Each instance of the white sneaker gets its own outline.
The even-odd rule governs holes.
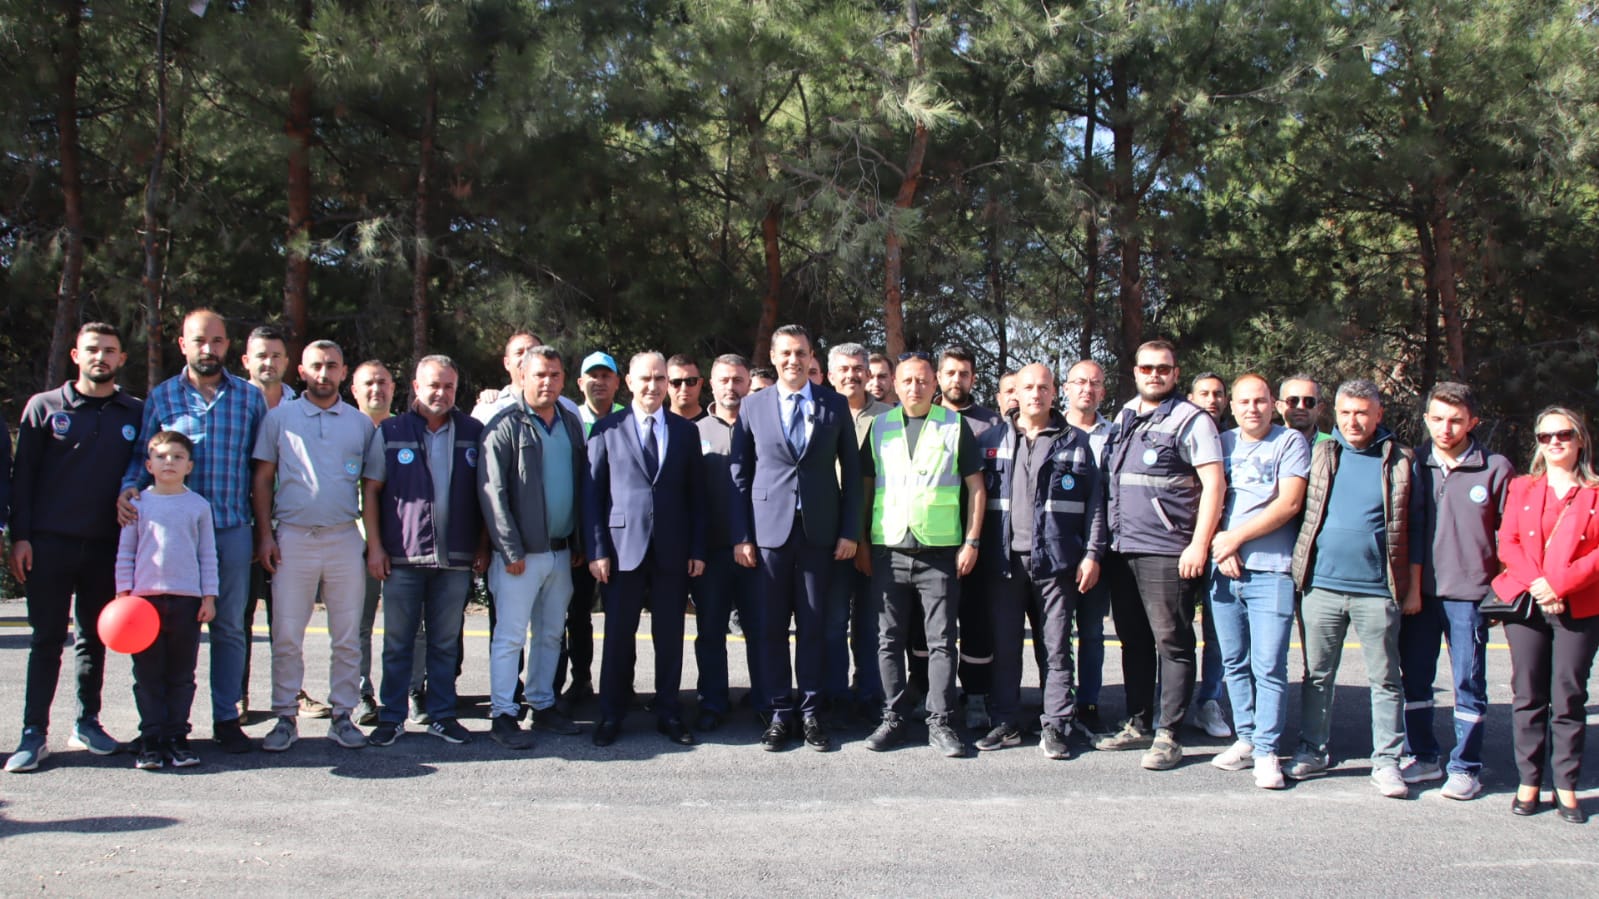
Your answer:
[[[1241,771],[1249,768],[1253,763],[1253,746],[1248,742],[1240,740],[1234,743],[1226,750],[1212,758],[1211,764],[1219,769],[1229,771]]]
[[[1281,767],[1279,758],[1275,754],[1266,756],[1254,758],[1254,779],[1257,787],[1270,790],[1279,790],[1285,787],[1285,780]]]
[[[1373,769],[1371,776],[1371,781],[1382,795],[1389,798],[1405,799],[1409,797],[1409,788],[1406,784],[1397,766],[1387,766]]]
[[[1441,780],[1445,779],[1445,774],[1437,761],[1425,761],[1413,756],[1406,756],[1401,762],[1399,769],[1402,778],[1406,784],[1415,784]]]
[[[1219,702],[1210,699],[1199,706],[1197,712],[1197,724],[1202,731],[1212,738],[1221,739],[1232,736],[1233,732],[1228,722]]]
[[[986,701],[986,694],[968,694],[966,698],[965,725],[968,730],[977,731],[985,731],[992,727]]]
[[[1482,788],[1479,778],[1474,774],[1467,772],[1450,772],[1441,793],[1444,797],[1454,800],[1469,800],[1475,797],[1480,793]]]

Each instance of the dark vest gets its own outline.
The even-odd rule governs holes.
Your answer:
[[[1110,492],[1109,515],[1114,549],[1120,552],[1180,555],[1193,538],[1202,488],[1195,468],[1183,459],[1179,451],[1182,432],[1196,416],[1207,414],[1195,404],[1173,394],[1148,413],[1139,416],[1132,407],[1122,409],[1112,433],[1107,470]]]
[[[1032,515],[1034,540],[1030,560],[1030,573],[1039,579],[1073,571],[1089,550],[1089,523],[1103,497],[1099,471],[1087,434],[1058,420],[1062,430],[1054,440],[1050,457],[1037,471],[1033,505],[1027,509],[1012,509],[1011,500],[1018,436],[1015,427],[1008,421],[987,430],[977,441],[984,459],[987,502],[982,543],[983,560],[991,574],[1009,577],[1013,514]]]
[[[435,533],[433,511],[436,500],[426,452],[426,419],[412,410],[384,421],[380,427],[385,443],[385,482],[381,496],[381,541],[394,566],[434,567],[439,536]],[[450,513],[445,544],[449,566],[469,566],[475,557],[483,525],[477,494],[478,441],[484,425],[458,410],[450,411],[454,426],[453,457],[447,501]]]

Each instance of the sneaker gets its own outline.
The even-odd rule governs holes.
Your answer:
[[[408,707],[408,719],[411,723],[421,726],[425,726],[431,723],[431,715],[426,711],[425,700],[425,694],[420,692],[413,692],[409,694]]]
[[[271,752],[283,752],[290,748],[298,740],[297,717],[280,716],[273,728],[262,741],[262,749]]]
[[[1301,747],[1296,752],[1289,765],[1283,772],[1288,779],[1303,780],[1322,775],[1330,768],[1330,759],[1328,754]]]
[[[1425,760],[1412,756],[1408,756],[1401,761],[1399,768],[1401,777],[1406,784],[1415,784],[1441,780],[1445,779],[1445,773],[1436,760]]]
[[[1047,758],[1055,760],[1065,760],[1071,758],[1071,750],[1065,734],[1057,727],[1053,725],[1045,725],[1041,728],[1040,739],[1040,752]]]
[[[965,746],[959,736],[946,721],[929,721],[928,727],[929,737],[929,745],[945,757],[956,758],[965,756]]]
[[[1286,785],[1280,762],[1276,754],[1254,758],[1254,778],[1256,786],[1261,789],[1276,790],[1283,789]]]
[[[371,727],[379,723],[377,702],[371,694],[363,694],[352,716],[357,725]]]
[[[1373,769],[1370,779],[1384,797],[1401,799],[1408,798],[1409,789],[1397,766],[1390,765]]]
[[[1136,719],[1128,719],[1116,733],[1098,739],[1094,744],[1096,749],[1102,751],[1117,751],[1147,748],[1152,744],[1154,734]]]
[[[1150,747],[1141,758],[1141,766],[1147,770],[1170,770],[1180,766],[1183,757],[1182,748],[1174,729],[1163,728],[1158,731]]]
[[[1199,705],[1196,724],[1207,736],[1217,739],[1223,739],[1232,736],[1232,730],[1219,702],[1214,700],[1209,700]]]
[[[368,745],[380,747],[386,747],[392,745],[398,738],[400,734],[400,726],[394,723],[382,722],[366,737]]]
[[[117,753],[121,748],[119,743],[106,732],[96,718],[86,718],[78,720],[68,741],[69,747],[85,749],[96,755],[105,756]]]
[[[523,750],[531,748],[533,744],[531,736],[521,728],[516,718],[509,714],[501,714],[495,716],[492,721],[490,735],[493,740],[501,745],[514,750]]]
[[[867,738],[865,742],[866,748],[872,751],[881,752],[902,744],[907,741],[906,726],[902,718],[894,715],[886,715],[878,726]]]
[[[1212,765],[1222,770],[1233,771],[1241,771],[1253,766],[1253,745],[1247,742],[1240,740],[1233,743],[1230,747],[1214,757],[1211,761]]]
[[[139,738],[134,745],[135,759],[134,764],[135,768],[141,770],[157,770],[163,767],[164,761],[159,744],[154,738]]]
[[[987,730],[991,725],[985,694],[969,694],[966,698],[965,725],[968,730],[975,731]]]
[[[452,744],[468,744],[474,742],[471,733],[454,718],[444,718],[429,724],[428,733]]]
[[[1084,734],[1090,741],[1095,740],[1107,733],[1099,713],[1097,704],[1078,705],[1075,711],[1074,726]]]
[[[368,743],[368,739],[353,723],[348,714],[342,714],[333,718],[329,726],[328,735],[331,740],[344,748],[351,749],[357,749],[365,747]]]
[[[311,697],[302,688],[297,695],[299,714],[309,718],[322,719],[332,717],[332,707],[326,703],[317,700]]]
[[[1019,746],[1022,741],[1022,735],[1019,729],[1014,724],[1002,723],[995,726],[986,734],[977,740],[974,746],[980,751],[994,751],[1002,748]]]
[[[5,771],[12,773],[30,772],[37,769],[39,765],[48,755],[46,732],[39,727],[28,727],[23,730],[21,741],[17,749],[8,759],[5,765]]]
[[[1482,787],[1478,777],[1474,772],[1449,772],[1445,785],[1441,792],[1444,797],[1455,800],[1469,800],[1477,796],[1481,791]]]
[[[170,760],[173,767],[180,768],[195,766],[201,764],[201,758],[193,752],[187,737],[177,737],[167,741],[164,748],[166,757]]]
[[[226,721],[215,722],[213,726],[213,739],[224,752],[231,754],[242,754],[250,752],[253,746],[250,739],[243,730],[239,719]]]
[[[553,706],[543,709],[532,710],[530,727],[540,730],[561,735],[578,735],[581,731],[580,726]]]

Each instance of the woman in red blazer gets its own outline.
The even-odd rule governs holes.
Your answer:
[[[1558,814],[1563,820],[1581,824],[1587,819],[1576,798],[1585,738],[1587,683],[1599,641],[1599,477],[1593,471],[1589,432],[1580,415],[1568,409],[1550,406],[1537,415],[1535,455],[1528,475],[1512,480],[1498,537],[1498,554],[1505,570],[1492,582],[1495,593],[1506,601],[1529,591],[1536,603],[1532,622],[1505,624],[1512,660],[1514,748],[1520,779],[1512,813],[1525,816],[1538,812],[1546,755],[1549,750]]]

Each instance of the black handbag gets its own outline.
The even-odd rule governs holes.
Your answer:
[[[1524,591],[1509,601],[1503,600],[1492,592],[1478,603],[1478,610],[1481,617],[1487,620],[1501,622],[1527,623],[1533,620],[1536,604],[1530,592]]]

